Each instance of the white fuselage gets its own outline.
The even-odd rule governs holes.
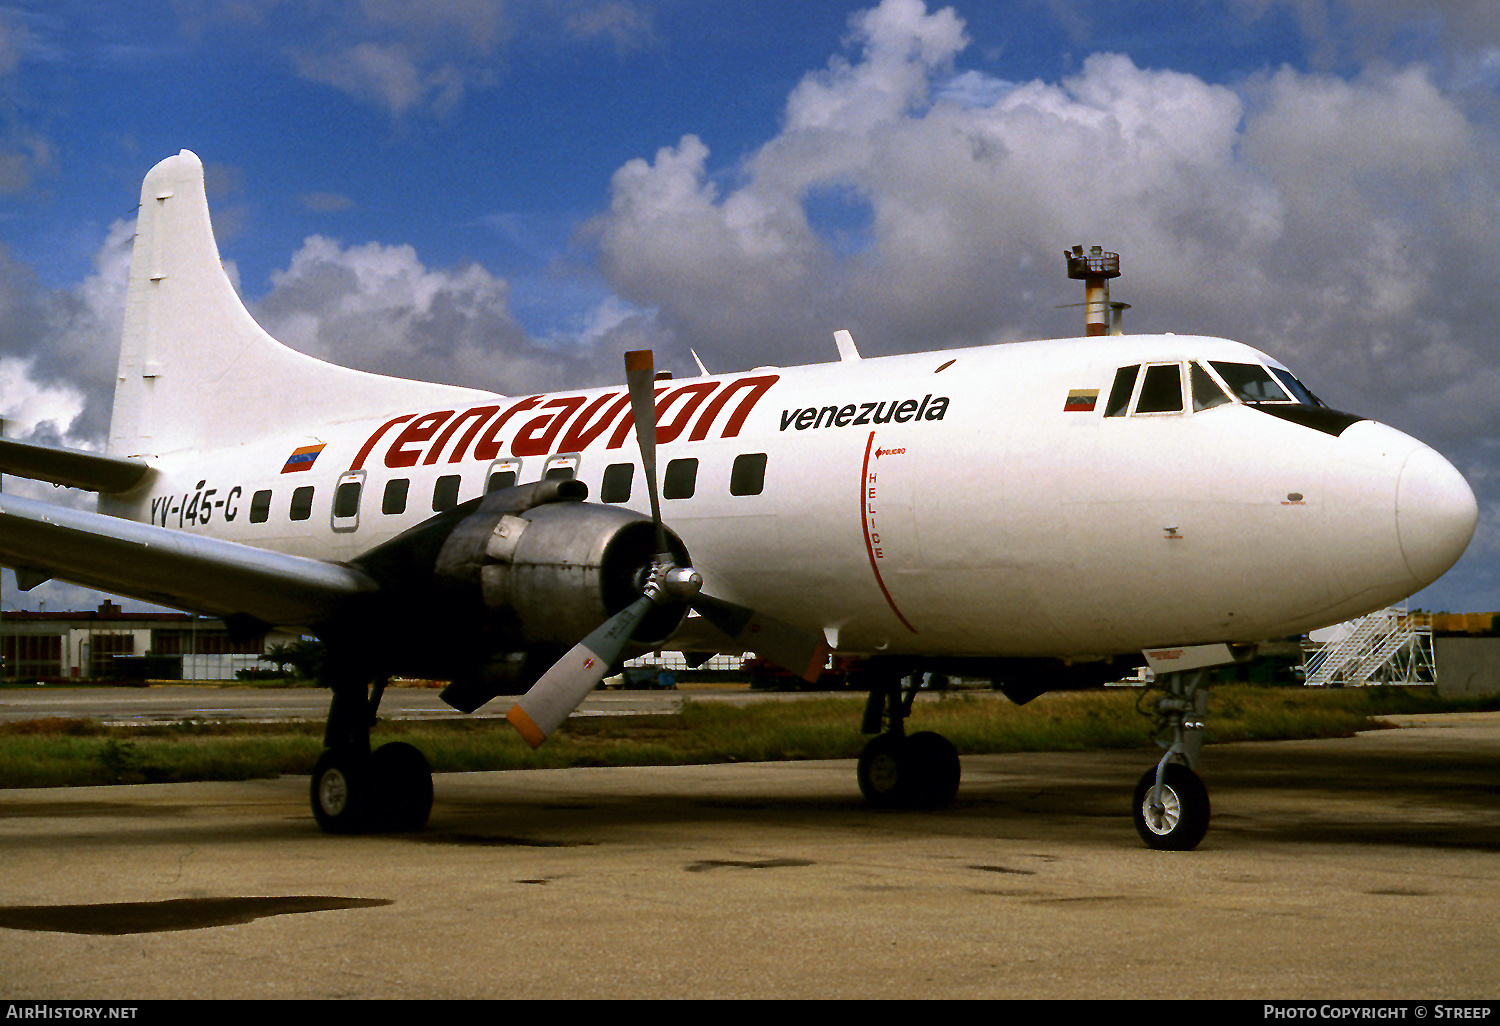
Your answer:
[[[1178,363],[1186,392],[1190,361],[1280,365],[1241,343],[1191,336],[1117,336],[1004,345],[658,382],[659,469],[666,482],[662,518],[682,537],[710,592],[828,635],[842,651],[1084,658],[1160,645],[1259,640],[1304,631],[1382,607],[1430,583],[1460,555],[1475,526],[1473,493],[1448,463],[1417,440],[1373,421],[1354,422],[1337,435],[1273,416],[1237,400],[1193,411],[1105,416],[1105,401],[1119,367]],[[330,408],[325,429],[282,436],[268,423],[262,436],[230,449],[163,454],[148,494],[102,503],[103,511],[269,549],[330,560],[349,560],[451,504],[481,495],[496,471],[535,481],[551,468],[569,468],[590,488],[590,501],[611,501],[605,469],[631,463],[630,509],[649,510],[625,388],[617,387],[521,397],[457,398],[452,405],[394,409],[384,418],[348,420]],[[334,509],[340,481],[360,483],[357,508]],[[676,497],[685,487],[682,460],[697,460],[690,497]],[[270,491],[263,515],[251,516],[256,494]],[[386,496],[408,482],[401,512]],[[320,446],[310,463],[293,453]]]

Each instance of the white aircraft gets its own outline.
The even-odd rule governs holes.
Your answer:
[[[627,386],[511,397],[342,369],[282,347],[253,321],[224,275],[210,225],[201,161],[186,150],[151,169],[143,185],[107,455],[0,442],[0,471],[100,492],[97,514],[0,496],[0,558],[27,588],[51,577],[221,618],[248,634],[272,624],[314,632],[328,644],[332,694],[324,752],[310,782],[313,813],[326,831],[420,828],[429,816],[433,789],[426,759],[405,743],[370,751],[369,730],[389,675],[451,679],[444,699],[468,712],[500,694],[519,695],[508,719],[538,745],[626,654],[662,647],[695,653],[755,651],[802,675],[816,676],[828,651],[865,656],[870,690],[858,783],[875,804],[937,806],[953,798],[961,772],[954,746],[933,732],[905,733],[914,686],[924,670],[990,677],[1019,702],[1050,690],[1103,684],[1147,660],[1172,686],[1158,706],[1167,752],[1136,786],[1133,817],[1151,847],[1194,848],[1208,827],[1209,798],[1196,772],[1206,700],[1203,667],[1233,661],[1245,646],[1378,610],[1439,578],[1462,554],[1476,526],[1476,499],[1460,474],[1434,450],[1389,426],[1326,408],[1277,360],[1238,342],[1196,336],[1138,335],[1040,341],[863,360],[842,332],[837,363],[675,379],[653,373],[650,353],[625,354]]]

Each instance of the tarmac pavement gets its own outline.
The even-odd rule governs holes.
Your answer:
[[[951,808],[931,813],[873,812],[860,803],[852,761],[437,775],[432,823],[420,834],[357,838],[321,835],[307,807],[307,779],[0,791],[0,999],[304,998],[1176,998],[1485,1000],[1500,994],[1500,713],[1399,718],[1405,726],[1340,740],[1209,746],[1203,770],[1214,804],[1214,824],[1197,852],[1150,852],[1134,836],[1128,806],[1135,780],[1155,758],[1151,751],[966,757],[960,794]]]

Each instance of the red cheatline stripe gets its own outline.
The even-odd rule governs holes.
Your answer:
[[[868,490],[868,469],[875,434],[872,430],[869,436],[863,464],[860,485],[860,500],[862,521],[867,552],[875,579],[888,604],[899,620],[914,634],[919,633],[902,614],[894,602],[883,580],[873,548],[869,527],[867,494]]]

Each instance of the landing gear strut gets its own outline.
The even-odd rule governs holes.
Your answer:
[[[376,679],[367,696],[365,684],[342,681],[332,685],[333,694],[325,735],[325,749],[315,766],[309,783],[313,815],[324,832],[340,834],[421,830],[430,815],[433,793],[430,766],[417,748],[403,742],[388,743],[371,753],[369,736],[386,683],[384,677]]]
[[[859,759],[857,772],[859,787],[867,802],[878,808],[904,808],[935,809],[951,803],[960,783],[961,768],[957,751],[947,739],[932,731],[906,735],[904,721],[909,716],[920,681],[918,674],[904,677],[898,672],[883,668],[872,671],[873,679],[864,717],[863,733],[877,735],[865,745]]]
[[[1167,750],[1156,767],[1146,772],[1136,786],[1132,806],[1137,833],[1149,847],[1159,850],[1187,851],[1195,848],[1205,835],[1210,821],[1210,805],[1207,790],[1196,772],[1201,756],[1208,696],[1207,670],[1168,673],[1164,679],[1168,693],[1157,701],[1158,740]]]

